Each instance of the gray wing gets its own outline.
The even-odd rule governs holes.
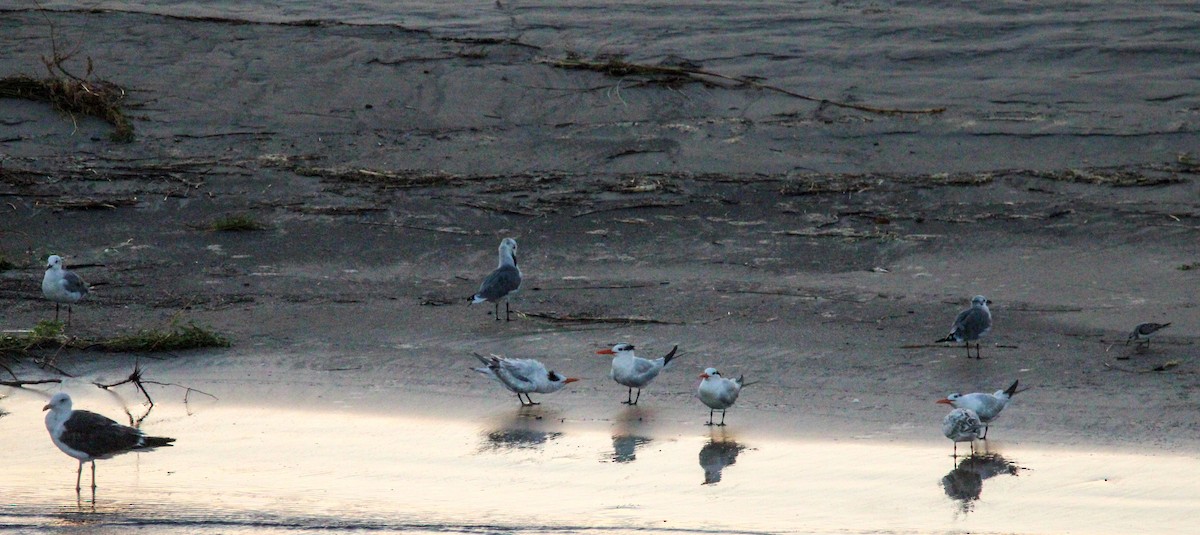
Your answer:
[[[68,271],[64,273],[64,287],[66,291],[73,293],[80,293],[84,295],[88,294],[88,288],[85,282],[77,275],[74,272]]]
[[[75,410],[64,424],[64,431],[61,438],[62,442],[75,449],[86,453],[93,457],[99,458],[136,448],[142,443],[142,432],[132,427],[122,425],[104,416],[84,410]]]
[[[1147,336],[1169,325],[1170,324],[1146,323],[1142,323],[1137,326],[1134,331],[1135,335],[1143,336]]]
[[[977,307],[972,307],[961,312],[957,317],[953,325],[953,334],[967,340],[972,340],[980,336],[990,329],[991,325],[991,320],[990,316],[983,308]]]
[[[514,378],[521,381],[529,383],[533,383],[529,375],[537,370],[528,361],[522,360],[512,360],[504,359],[499,361],[498,365],[502,367]]]
[[[503,266],[493,271],[482,283],[476,295],[478,297],[488,301],[493,301],[502,298],[511,292],[515,291],[520,287],[521,279],[520,271],[514,266]]]

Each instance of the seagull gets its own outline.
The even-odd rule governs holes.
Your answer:
[[[952,393],[935,402],[950,405],[957,409],[970,409],[984,425],[983,434],[978,438],[986,439],[988,424],[997,417],[1002,410],[1006,407],[1012,396],[1016,393],[1019,380],[1015,380],[1012,384],[1004,390],[990,394],[986,393],[972,393],[968,394]]]
[[[600,350],[596,354],[611,355],[617,355],[613,358],[610,376],[618,384],[629,387],[628,400],[622,404],[636,405],[640,399],[640,393],[642,388],[650,384],[658,375],[675,357],[678,346],[674,346],[671,352],[663,357],[653,360],[646,359],[635,356],[633,344],[620,343],[616,345],[611,349]],[[632,388],[638,388],[637,399],[633,397]]]
[[[139,429],[120,424],[104,416],[84,410],[72,410],[72,401],[68,394],[59,392],[42,408],[49,411],[45,418],[45,424],[53,442],[60,450],[79,461],[77,475],[76,492],[80,491],[82,467],[85,462],[91,462],[93,492],[96,487],[95,480],[95,460],[107,458],[130,451],[151,450],[158,447],[171,446],[174,438],[147,436]]]
[[[499,322],[498,309],[500,299],[504,299],[506,307],[506,321],[510,321],[509,295],[518,291],[522,281],[522,275],[517,263],[516,253],[517,249],[517,242],[511,238],[504,238],[499,246],[499,266],[485,278],[478,291],[470,300],[470,304],[486,302],[493,302],[495,306],[494,317]]]
[[[539,405],[529,398],[529,393],[534,392],[544,394],[552,393],[562,389],[565,385],[580,380],[573,377],[564,377],[553,371],[548,371],[546,367],[538,361],[533,359],[514,359],[495,356],[487,357],[473,353],[485,366],[471,369],[477,372],[484,374],[499,382],[512,392],[516,393],[522,406],[528,406]],[[525,400],[520,397],[525,394]]]
[[[1139,345],[1144,344],[1148,348],[1151,335],[1160,330],[1171,325],[1171,323],[1160,324],[1158,323],[1149,322],[1138,324],[1130,334],[1127,339],[1126,345],[1133,341],[1137,341]]]
[[[967,355],[970,359],[970,342],[975,341],[989,332],[992,325],[992,317],[987,305],[991,302],[982,295],[973,296],[971,307],[960,312],[953,324],[951,332],[944,338],[934,342],[963,342],[967,350]],[[976,358],[981,360],[980,351],[980,344],[976,342]]]
[[[973,441],[978,438],[980,429],[983,425],[979,417],[973,410],[966,408],[956,408],[947,414],[943,419],[942,430],[945,436],[954,442],[954,455],[957,456],[957,443],[967,441],[972,443],[972,449],[974,446]]]
[[[63,269],[61,256],[55,255],[50,255],[47,261],[47,268],[42,283],[42,290],[45,297],[56,303],[56,310],[55,321],[58,321],[60,305],[64,303],[68,305],[68,326],[71,321],[71,305],[83,299],[89,292],[87,284],[77,275],[73,272]]]
[[[725,426],[724,420],[726,409],[732,406],[736,401],[743,386],[754,384],[744,382],[744,375],[734,380],[724,378],[716,369],[709,367],[699,376],[702,380],[698,386],[697,397],[710,408],[710,420],[704,425],[713,426],[713,415],[715,410],[722,410],[722,419],[718,426]]]

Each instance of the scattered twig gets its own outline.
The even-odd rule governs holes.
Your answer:
[[[681,325],[685,322],[662,320],[641,316],[588,316],[582,315],[578,316],[564,315],[549,313],[518,312],[522,316],[542,319],[557,323],[591,323],[614,324],[658,324]]]
[[[676,207],[686,205],[686,202],[680,201],[652,201],[636,204],[621,204],[585,210],[574,214],[571,216],[575,218],[596,213],[619,210],[625,210],[641,208],[666,207]]]
[[[1132,373],[1136,373],[1140,374],[1166,371],[1182,364],[1182,360],[1174,359],[1152,368],[1141,370],[1135,370],[1115,365],[1107,362],[1103,363],[1105,367],[1110,369]]]
[[[387,223],[360,221],[355,221],[355,223],[372,226],[378,226],[404,228],[434,232],[462,235],[478,235],[479,231],[468,231],[455,227],[430,227],[401,223]]]

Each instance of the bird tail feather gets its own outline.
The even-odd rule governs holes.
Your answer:
[[[664,367],[668,364],[676,357],[676,353],[679,345],[675,345],[672,350],[668,354],[664,356]]]
[[[161,437],[147,436],[143,438],[142,445],[138,448],[145,449],[172,446],[172,443],[177,439],[166,437]]]
[[[1011,397],[1017,392],[1017,387],[1020,380],[1014,380],[1014,382],[1006,389],[1004,391],[1005,394]]]

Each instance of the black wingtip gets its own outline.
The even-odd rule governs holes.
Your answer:
[[[163,437],[156,437],[148,436],[143,439],[143,448],[149,448],[168,447],[173,445],[172,443],[176,440],[175,438]]]
[[[955,342],[954,336],[953,333],[952,333],[941,339],[935,340],[934,343],[951,342]]]
[[[675,358],[678,347],[676,344],[669,353],[663,357],[664,359],[664,366],[669,363]]]
[[[1004,391],[1006,395],[1010,396],[1014,395],[1017,391],[1019,380],[1014,380],[1014,382]]]

